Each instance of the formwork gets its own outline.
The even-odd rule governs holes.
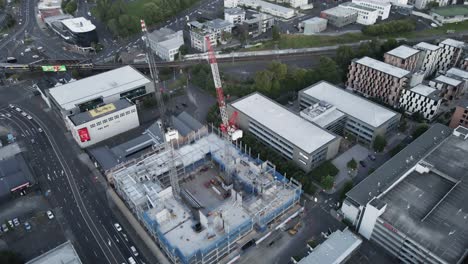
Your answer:
[[[239,148],[226,142],[214,134],[210,133],[196,142],[175,150],[182,164],[178,168],[180,178],[197,175],[201,168],[211,165],[218,168],[220,172],[225,172],[227,165],[231,167],[233,186],[231,192],[235,194],[220,205],[221,218],[214,210],[205,214],[209,222],[213,222],[205,228],[203,237],[190,229],[196,215],[188,215],[194,211],[188,205],[169,196],[172,191],[161,184],[157,177],[153,178],[147,176],[136,179],[134,175],[142,175],[135,167],[123,168],[113,175],[116,189],[119,194],[173,263],[218,263],[221,259],[242,246],[238,243],[240,239],[251,233],[254,229],[259,233],[264,232],[270,223],[289,212],[292,207],[298,203],[302,192],[300,183],[292,179],[288,179],[278,172],[273,164],[251,157]],[[215,222],[222,218],[222,229],[215,230]],[[229,148],[230,164],[226,163],[225,152],[225,147]],[[169,210],[167,218],[159,218],[162,211]],[[153,165],[157,163],[159,157],[152,157],[149,163]],[[150,173],[156,169],[148,167],[144,169]],[[141,165],[143,161],[139,161],[131,166]],[[160,159],[164,158],[164,153],[158,153]],[[211,238],[207,236],[211,231],[215,235]],[[190,231],[192,236],[184,237]],[[157,171],[165,169],[157,166]]]

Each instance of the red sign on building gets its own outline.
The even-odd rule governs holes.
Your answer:
[[[90,141],[90,138],[88,130],[85,126],[84,128],[82,128],[78,130],[78,134],[80,138],[80,140],[81,142],[85,142]]]

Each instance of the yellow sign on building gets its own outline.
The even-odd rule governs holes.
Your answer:
[[[116,108],[114,104],[112,103],[105,105],[89,111],[90,114],[93,118],[97,116],[102,115],[109,112],[114,111]]]

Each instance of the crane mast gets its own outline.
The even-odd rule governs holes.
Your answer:
[[[170,140],[166,139],[166,132],[169,132],[169,123],[168,119],[166,115],[166,108],[162,94],[162,88],[160,85],[159,77],[159,73],[156,66],[156,61],[154,55],[152,51],[148,33],[145,22],[144,20],[140,20],[141,26],[142,31],[145,37],[146,52],[146,56],[148,64],[150,70],[150,74],[155,88],[155,92],[159,113],[160,111],[160,120],[161,122],[160,127],[164,135],[165,135],[164,140],[164,149],[171,155],[168,162],[170,183],[172,188],[173,194],[176,198],[180,198],[180,189],[175,161],[174,149]]]

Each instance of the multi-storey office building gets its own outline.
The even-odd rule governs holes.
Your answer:
[[[241,24],[242,24],[245,19],[245,15],[246,13],[243,9],[239,8],[235,7],[237,8],[225,8],[224,11],[224,20],[229,22],[234,25]]]
[[[437,71],[445,73],[449,69],[457,66],[459,62],[463,59],[464,54],[464,50],[466,46],[464,42],[451,39],[447,39],[438,44],[441,48],[441,52],[439,58],[437,62]]]
[[[358,12],[354,10],[345,8],[343,7],[338,6],[323,11],[321,12],[320,17],[328,20],[328,23],[336,27],[342,27],[351,24],[356,23],[358,16]]]
[[[449,127],[454,128],[461,126],[468,128],[468,99],[464,99],[459,101],[452,116],[451,121],[449,125]]]
[[[176,32],[168,28],[161,28],[160,30],[156,30],[149,34],[149,39],[152,50],[162,59],[168,61],[174,61],[176,54],[178,54],[180,48],[184,43],[183,34],[182,29]]]
[[[411,73],[408,71],[380,61],[368,57],[364,57],[360,59],[354,59],[349,67],[348,77],[346,84],[347,87],[368,97],[372,97],[392,106],[398,105],[400,94],[402,89],[406,89],[411,77]]]
[[[190,30],[191,46],[199,51],[206,52],[208,49],[206,38],[209,38],[211,46],[215,47],[218,43],[218,41],[222,41],[225,32],[231,34],[232,30],[233,24],[227,21],[220,19],[216,19],[214,20],[208,21],[202,24],[197,21],[192,21],[188,23]]]
[[[434,79],[429,81],[429,86],[430,86],[439,90],[440,90],[440,96],[445,99],[449,101],[451,101],[455,99],[458,99],[463,92],[464,84],[462,80],[449,77],[442,75],[440,75]]]
[[[431,44],[425,42],[421,42],[413,46],[415,48],[421,51],[422,51],[421,57],[422,57],[421,65],[420,70],[424,72],[424,77],[427,77],[433,74],[436,70],[437,61],[439,60],[439,57],[442,49],[439,46]]]
[[[400,68],[402,68],[412,72],[418,71],[422,63],[422,53],[420,50],[404,45],[398,47],[389,51],[384,54],[384,62]]]
[[[352,4],[353,3],[370,8],[378,10],[378,14],[381,19],[383,20],[387,19],[390,13],[391,6],[391,2],[384,2],[373,0],[352,0]]]
[[[341,7],[355,11],[359,14],[358,15],[356,22],[363,25],[371,25],[375,24],[379,16],[379,10],[362,5],[357,4],[352,2],[346,2],[342,4],[340,4],[340,8]]]
[[[261,13],[255,13],[250,17],[245,20],[243,24],[246,28],[248,32],[249,36],[255,37],[263,33],[267,32],[268,29],[272,28],[275,23],[275,20],[273,16],[267,14]]]
[[[427,86],[423,84],[420,84],[410,89],[406,89],[402,90],[402,94],[400,98],[400,105],[408,114],[412,114],[418,112],[423,115],[425,119],[431,120],[438,114],[442,99],[439,95],[440,91],[434,88]]]
[[[249,132],[274,149],[288,159],[292,160],[304,170],[309,171],[320,164],[324,161],[332,158],[337,154],[341,138],[313,124],[266,97],[258,93],[253,93],[232,103],[228,107],[228,111],[231,115],[234,111],[238,111],[238,125],[245,131]]]
[[[46,91],[47,96],[46,101],[51,108],[59,111],[65,120],[66,116],[88,111],[108,103],[112,103],[124,98],[135,101],[143,97],[154,93],[154,85],[152,81],[131,66],[125,66],[116,69],[75,81],[59,86],[50,89]]]
[[[453,131],[447,127],[440,124],[434,124],[431,128],[362,181],[346,194],[346,198],[342,204],[341,210],[344,216],[363,237],[381,246],[403,263],[435,263],[439,264],[462,263],[466,257],[468,225],[466,226],[468,190],[468,180],[466,173],[468,166],[466,159],[468,155],[468,129],[459,127]]]
[[[300,91],[299,94],[299,99],[301,110],[301,116],[322,127],[335,133],[342,135],[345,133],[353,134],[357,140],[365,144],[371,144],[377,135],[385,136],[397,129],[401,115],[395,112],[331,84],[325,81],[321,81]]]
[[[59,15],[57,16],[52,16],[45,19],[46,25],[53,31],[57,34],[67,42],[85,48],[90,48],[94,42],[94,44],[98,43],[98,36],[96,30],[96,26],[89,20],[83,17],[76,17],[76,18],[65,15]]]

